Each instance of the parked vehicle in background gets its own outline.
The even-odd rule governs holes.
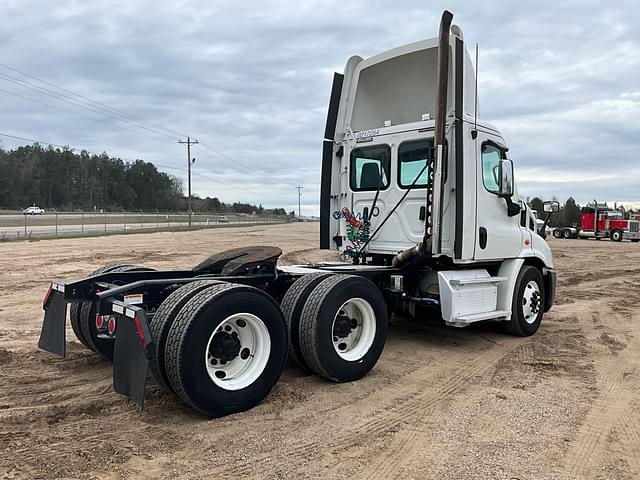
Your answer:
[[[535,218],[536,226],[536,230],[541,237],[545,238],[552,233],[553,229],[547,225],[547,220],[541,219],[537,211],[532,209],[531,212]]]
[[[229,220],[227,216],[219,216],[218,221],[218,223],[229,223]]]
[[[23,214],[26,215],[42,215],[46,212],[41,208],[34,205],[23,209]]]
[[[555,238],[594,238],[598,239],[609,238],[613,241],[619,242],[625,239],[635,242],[640,242],[640,220],[625,218],[627,216],[624,211],[612,209],[605,203],[599,203],[595,201],[589,204],[581,209],[580,227],[559,227],[553,230],[553,234]]]

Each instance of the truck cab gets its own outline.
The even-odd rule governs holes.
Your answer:
[[[535,215],[520,198],[514,178],[513,162],[506,140],[496,127],[479,118],[475,70],[465,46],[462,29],[455,25],[442,28],[439,37],[402,46],[366,59],[355,55],[348,60],[343,74],[335,74],[323,149],[321,196],[321,248],[338,250],[343,260],[376,265],[398,265],[419,255],[424,270],[445,272],[440,277],[473,276],[503,278],[507,280],[487,280],[487,286],[495,287],[503,301],[492,305],[492,313],[477,318],[509,318],[511,293],[518,273],[526,265],[538,269],[546,286],[546,309],[552,304],[555,281],[552,254],[544,238],[537,234]],[[449,314],[447,322],[460,327],[472,322],[458,321]],[[549,202],[544,209],[558,211],[557,202]],[[444,286],[442,280],[437,287],[441,294]],[[438,127],[442,138],[438,140]]]

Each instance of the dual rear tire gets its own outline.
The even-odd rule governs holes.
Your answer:
[[[340,382],[354,381],[366,375],[376,364],[384,348],[388,326],[388,316],[385,300],[379,289],[369,280],[358,276],[327,274],[304,275],[292,285],[283,299],[282,304],[289,335],[290,347],[289,356],[303,370],[317,374],[329,380]]]
[[[213,282],[204,280],[185,285],[171,294],[159,308],[150,324],[157,347],[155,356],[151,363],[152,371],[159,383],[189,405],[210,417],[218,417],[250,409],[265,398],[277,381],[284,367],[287,351],[287,333],[282,313],[277,303],[267,294],[253,287],[223,282]]]
[[[356,380],[367,374],[376,363],[382,351],[387,331],[387,313],[383,295],[369,280],[349,275],[313,274],[301,277],[290,288],[279,306],[269,294],[250,286],[207,280],[195,281],[179,288],[165,299],[153,316],[150,326],[156,347],[151,363],[151,371],[160,385],[197,410],[210,417],[218,417],[250,409],[266,397],[280,376],[287,358],[287,345],[292,360],[301,368],[337,382]]]

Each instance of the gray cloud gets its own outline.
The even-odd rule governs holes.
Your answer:
[[[634,2],[624,1],[604,6],[596,1],[482,2],[432,2],[402,1],[218,2],[202,1],[164,2],[115,0],[107,2],[9,0],[2,3],[5,21],[0,36],[1,62],[37,76],[181,134],[190,134],[234,160],[223,157],[201,146],[195,148],[196,171],[216,181],[194,176],[194,191],[201,195],[215,195],[227,201],[241,200],[297,208],[295,185],[304,184],[305,213],[317,212],[320,146],[333,70],[341,71],[350,54],[366,56],[409,42],[435,35],[441,9],[450,8],[464,31],[469,49],[480,43],[480,96],[482,117],[500,127],[509,143],[522,194],[565,197],[572,193],[580,203],[599,198],[640,202],[640,194],[635,184],[636,160],[639,144],[640,89],[636,80],[640,59],[640,38]],[[141,158],[171,167],[170,173],[182,175],[186,155],[175,134],[162,135],[157,141],[143,135],[156,135],[127,123],[82,110],[1,80],[0,88],[104,120],[107,125],[0,92],[4,114],[0,119],[0,131],[129,158]],[[16,144],[8,139],[1,139],[6,148]]]

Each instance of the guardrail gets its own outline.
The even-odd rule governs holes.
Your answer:
[[[289,216],[250,215],[211,213],[194,213],[190,215],[186,213],[136,212],[58,212],[51,210],[42,215],[27,215],[20,213],[0,213],[0,241],[23,240],[42,238],[53,238],[67,236],[102,235],[138,232],[181,230],[221,227],[232,225],[265,224],[285,223],[297,220]]]

